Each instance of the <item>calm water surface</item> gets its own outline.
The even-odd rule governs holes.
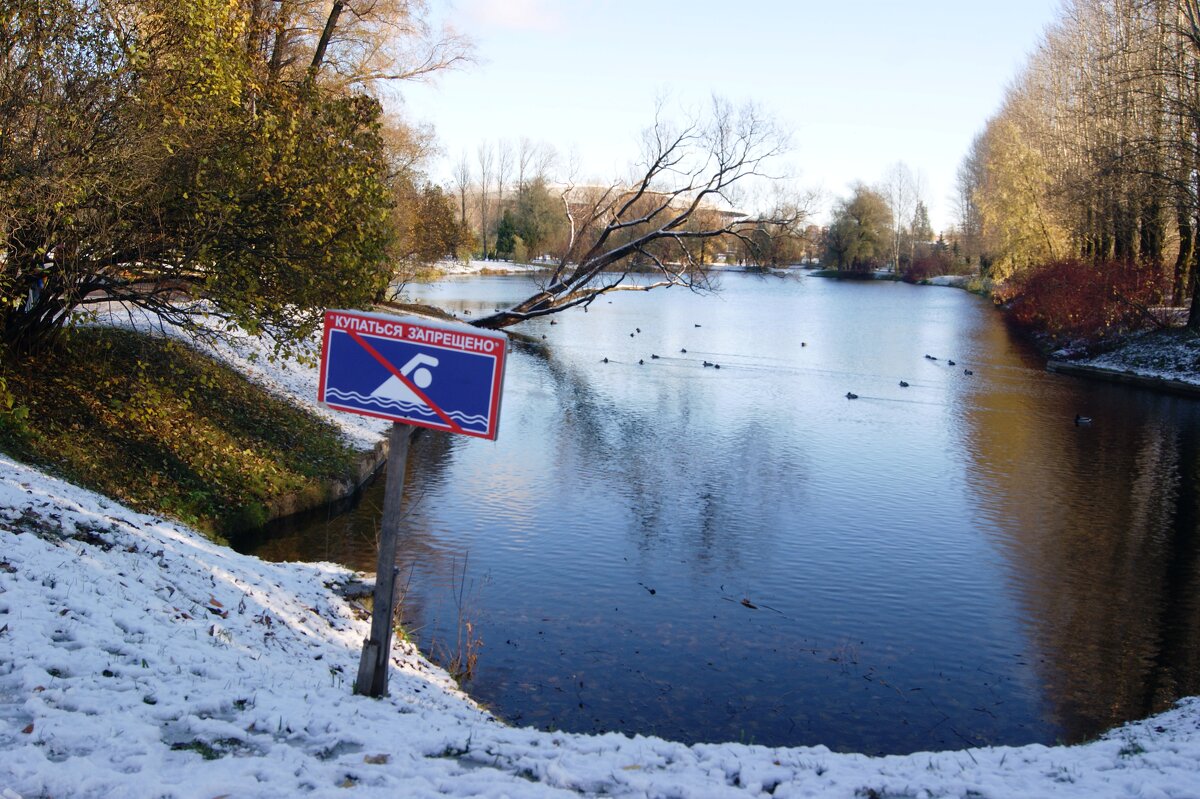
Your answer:
[[[509,364],[498,442],[431,434],[414,444],[406,493],[407,530],[400,556],[406,624],[426,649],[453,647],[460,618],[470,620],[483,645],[469,692],[513,723],[575,731],[621,730],[690,741],[735,741],[891,753],[986,744],[1077,741],[1200,691],[1200,402],[1047,374],[1040,360],[1012,340],[990,303],[953,289],[730,274],[714,297],[674,290],[627,295],[520,327]],[[275,533],[253,550],[266,558],[330,559],[372,571],[382,480],[354,513]],[[411,298],[476,315],[531,293],[530,277],[478,277],[413,288]],[[1096,417],[1090,429],[1073,426],[1076,412]]]

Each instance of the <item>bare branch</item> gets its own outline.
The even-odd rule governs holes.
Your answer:
[[[644,134],[641,166],[629,182],[583,190],[570,183],[560,194],[569,226],[569,246],[542,290],[511,308],[474,321],[478,327],[503,327],[586,303],[607,292],[681,286],[697,290],[710,289],[708,243],[745,241],[751,231],[768,227],[791,230],[808,216],[805,205],[778,206],[764,214],[745,213],[732,202],[739,184],[772,180],[768,164],[784,151],[786,140],[753,105],[738,109],[715,97],[707,117],[676,127],[665,118],[661,104],[656,110],[655,122]],[[624,277],[632,266],[659,276],[649,283],[625,284]],[[612,270],[620,270],[621,278],[611,281]]]

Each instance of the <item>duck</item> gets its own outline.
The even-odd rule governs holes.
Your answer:
[[[807,343],[803,341],[802,340],[801,345],[802,347],[806,347],[807,345]]]
[[[557,323],[557,321],[552,319],[549,323],[551,325],[556,325]]]
[[[633,333],[629,333],[630,337],[634,337],[636,335]]]
[[[713,365],[715,369],[719,369],[721,368],[719,364],[714,363]]]
[[[1092,418],[1087,416],[1083,416],[1078,414],[1075,417],[1075,426],[1087,426],[1092,424]]]
[[[937,360],[937,358],[928,354],[927,353],[924,357],[929,360],[933,361]]]
[[[854,392],[847,392],[845,396],[846,396],[847,399],[858,399],[859,397],[858,395],[853,393]]]
[[[661,357],[656,354],[652,354],[651,357],[653,359],[658,359]]]
[[[957,365],[956,364],[955,361],[951,360],[948,360],[948,365],[953,366]]]
[[[964,374],[969,376],[974,374],[974,372],[970,369],[964,369]]]
[[[903,380],[902,380],[900,381],[899,382],[899,386],[902,387],[909,387],[909,383]]]
[[[695,329],[696,328],[699,328],[703,326],[700,324],[694,324]]]
[[[706,367],[710,367],[714,365],[714,364],[705,360],[704,362],[703,360],[703,366]]]
[[[638,363],[640,364],[638,365],[644,365],[644,359],[639,359]]]
[[[640,334],[641,330],[640,331],[640,327],[635,327],[635,331]]]
[[[682,353],[686,354],[687,352],[686,348],[683,348],[679,351]]]
[[[606,357],[605,356],[602,360],[603,363],[609,363],[609,359]]]

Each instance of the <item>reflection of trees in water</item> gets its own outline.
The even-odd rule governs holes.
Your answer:
[[[650,550],[670,539],[681,556],[703,571],[739,563],[746,545],[760,546],[777,532],[770,524],[763,528],[743,516],[747,507],[757,507],[763,517],[782,519],[791,503],[792,487],[803,482],[803,463],[795,462],[793,472],[782,476],[771,465],[783,461],[770,451],[778,437],[761,422],[744,421],[717,434],[703,427],[714,424],[714,415],[704,405],[703,392],[688,390],[687,384],[672,380],[660,385],[652,400],[635,407],[620,404],[597,388],[597,382],[573,364],[557,358],[551,348],[532,341],[515,343],[513,347],[531,356],[554,382],[562,422],[556,436],[555,470],[562,475],[591,475],[594,486],[602,486],[607,505],[627,505],[631,517],[626,526],[637,535],[636,548]],[[705,449],[715,440],[721,443],[720,451]],[[563,483],[561,491],[572,491],[581,486]],[[612,514],[611,507],[598,512]]]
[[[1029,415],[1025,399],[1014,392],[985,397],[971,419],[972,479],[1003,538],[997,542],[1012,563],[1035,643],[1049,665],[1037,669],[1047,698],[1067,739],[1077,741],[1120,723],[1166,709],[1178,697],[1200,691],[1200,425],[1200,412],[1179,400],[1087,386],[1071,386],[1072,391],[1092,390],[1087,399],[1102,421],[1095,429],[1079,431],[1066,422],[1080,397],[1073,393],[1040,402],[1062,403],[1058,418]]]
[[[1164,496],[1164,506],[1173,504],[1174,530],[1161,544],[1162,554],[1158,560],[1161,597],[1158,603],[1156,625],[1159,632],[1144,693],[1143,705],[1149,713],[1163,709],[1179,696],[1196,693],[1200,688],[1200,418],[1196,423],[1184,426],[1175,432],[1175,454],[1169,485],[1160,485],[1159,490]]]

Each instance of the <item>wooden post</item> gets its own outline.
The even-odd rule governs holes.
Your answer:
[[[378,698],[387,694],[390,653],[392,641],[397,566],[395,562],[404,483],[410,441],[414,436],[417,428],[395,421],[391,430],[375,584],[370,636],[364,643],[354,693]]]

